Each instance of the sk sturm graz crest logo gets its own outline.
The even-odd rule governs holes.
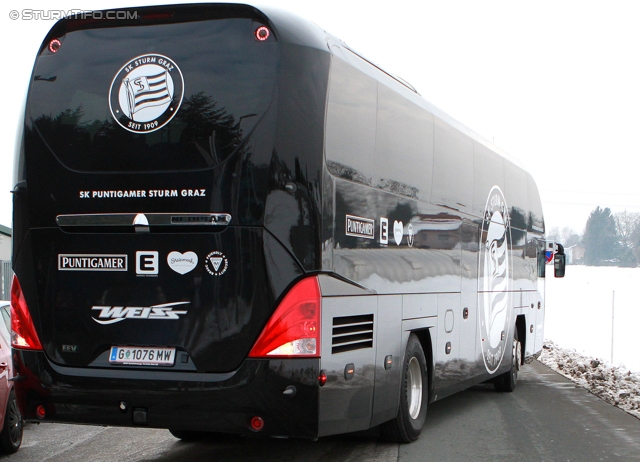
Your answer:
[[[480,320],[481,347],[486,368],[489,373],[494,373],[499,366],[506,351],[512,340],[507,338],[511,323],[510,296],[510,258],[509,247],[511,243],[509,215],[507,205],[502,192],[498,186],[494,186],[490,193],[486,204],[480,239],[478,303]]]
[[[126,130],[136,133],[148,133],[160,129],[170,121],[178,111],[183,98],[184,86],[182,73],[175,62],[165,56],[157,54],[146,54],[132,59],[123,66],[116,75],[111,84],[109,96],[110,110],[115,120]]]

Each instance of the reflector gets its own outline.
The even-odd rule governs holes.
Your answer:
[[[60,49],[61,45],[61,44],[60,40],[56,39],[53,39],[49,44],[48,48],[51,53],[55,53]]]
[[[264,421],[261,417],[257,416],[254,416],[251,420],[250,425],[253,431],[261,431],[264,427]]]
[[[257,29],[256,28],[255,35],[256,39],[260,41],[265,41],[269,38],[270,34],[269,30],[266,26],[262,26]]]

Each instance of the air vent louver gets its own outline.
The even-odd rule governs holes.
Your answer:
[[[373,347],[373,323],[374,317],[372,313],[365,315],[338,317],[333,318],[332,339],[332,354]]]

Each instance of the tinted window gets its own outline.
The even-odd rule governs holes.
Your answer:
[[[371,184],[372,178],[372,161],[375,139],[377,83],[372,77],[360,70],[351,66],[347,61],[335,55],[332,61],[326,127],[326,151],[327,165],[332,174],[344,178],[364,184]],[[346,59],[344,53],[340,54]]]
[[[434,124],[434,155],[432,203],[442,205],[447,205],[457,209],[471,209],[473,190],[474,167],[473,162],[473,141],[469,137],[450,125],[446,122],[436,117]]]
[[[29,114],[39,133],[60,161],[69,168],[84,171],[143,171],[205,169],[217,165],[237,149],[268,108],[272,100],[277,67],[277,47],[273,37],[263,43],[254,38],[257,23],[249,19],[222,19],[196,22],[78,30],[67,33],[61,40],[61,49],[54,55],[45,48],[37,62],[29,97]]]
[[[511,226],[525,230],[527,226],[529,208],[528,199],[528,190],[527,175],[525,171],[518,167],[506,161],[505,166],[505,198],[510,210]]]
[[[377,76],[380,82],[378,86],[378,103],[374,171],[376,187],[400,194],[428,201],[430,197],[433,160],[433,116],[425,110],[401,95],[398,90],[408,91],[398,83],[378,70]]]
[[[532,177],[529,174],[527,178],[528,186],[529,214],[528,226],[530,231],[534,231],[542,234],[545,230],[542,209],[542,205],[537,187]]]
[[[494,185],[504,189],[504,159],[482,144],[476,142],[474,145],[474,173],[473,192],[474,196],[473,201],[473,213],[477,216],[483,216],[486,206],[489,194]]]
[[[427,201],[430,197],[433,154],[433,115],[410,100],[419,98],[403,85],[352,51],[332,46],[334,57],[332,63],[326,127],[326,150],[327,166],[330,172],[337,176],[399,194]]]

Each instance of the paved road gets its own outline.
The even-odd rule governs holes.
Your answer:
[[[228,461],[252,462],[256,461],[307,462],[341,461],[412,462],[429,460],[438,461],[559,461],[640,460],[640,420],[600,400],[539,363],[535,362],[521,370],[519,386],[514,393],[495,393],[492,386],[481,385],[431,405],[421,438],[415,443],[401,446],[378,442],[374,433],[323,438],[317,441],[235,438],[216,439],[195,443],[184,443],[177,440],[164,430],[74,426],[54,424],[31,425],[26,428],[23,446],[17,454],[4,457],[0,460],[38,462],[42,461],[167,462]]]

